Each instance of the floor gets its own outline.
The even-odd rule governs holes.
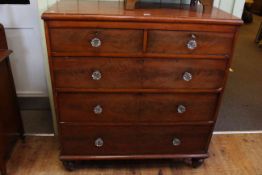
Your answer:
[[[219,115],[218,121],[216,127],[216,131],[235,131],[258,130],[262,130],[262,62],[262,48],[257,47],[254,41],[260,25],[262,21],[262,17],[258,16],[254,16],[254,22],[250,24],[246,24],[241,27],[238,41],[237,42],[235,50],[235,54],[233,60],[232,68],[234,72],[230,73],[222,104]]]
[[[262,168],[261,164],[262,160],[262,134],[248,134],[244,135],[215,135],[212,140],[209,152],[210,156],[201,167],[194,169],[187,164],[172,160],[166,160],[122,161],[114,162],[116,161],[100,162],[87,162],[83,163],[72,173],[65,171],[59,159],[58,145],[55,137],[27,137],[25,143],[19,142],[15,148],[12,156],[7,165],[8,173],[11,175],[68,175],[72,174],[77,175],[189,175],[187,174],[197,175],[262,175]]]

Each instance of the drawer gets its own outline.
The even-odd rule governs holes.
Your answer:
[[[70,59],[62,58],[53,58],[54,81],[57,88],[107,88],[118,89],[145,88],[149,89],[160,88],[177,88],[200,89],[216,89],[222,87],[223,84],[226,66],[227,61],[223,60],[185,59],[138,59],[134,58],[130,59],[124,58],[68,58]]]
[[[168,54],[187,54],[220,55],[228,55],[231,53],[233,41],[234,33],[224,33],[202,32],[195,32],[175,31],[171,31],[151,30],[148,34],[148,46],[147,50],[149,53]]]
[[[76,28],[50,28],[51,52],[67,52],[76,53],[83,52],[95,55],[103,54],[108,53],[112,54],[123,53],[131,53],[142,52],[143,44],[143,30],[107,29],[98,29]]]
[[[91,123],[139,123],[143,122],[150,123],[191,122],[202,121],[213,121],[218,97],[218,94],[213,94],[209,93],[205,94],[185,94],[181,93],[173,94],[129,94],[117,93],[113,94],[85,93],[58,93],[58,101],[60,118],[60,122]]]
[[[183,126],[97,126],[71,125],[61,125],[61,155],[97,155],[95,156],[103,155],[123,155],[163,154],[197,154],[206,153],[207,146],[212,127],[210,125],[196,126],[191,125]]]

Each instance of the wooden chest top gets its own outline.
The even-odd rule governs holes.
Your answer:
[[[70,0],[63,0],[56,3],[47,10],[42,16],[43,19],[48,20],[83,20],[106,21],[123,21],[160,22],[168,22],[172,23],[176,22],[187,23],[207,23],[220,24],[239,25],[243,22],[238,18],[235,17],[216,8],[208,8],[204,10],[200,6],[193,10],[189,10],[188,7],[181,8],[177,9],[145,9],[125,10],[124,6],[124,2],[118,1],[96,1],[84,0],[80,1]]]

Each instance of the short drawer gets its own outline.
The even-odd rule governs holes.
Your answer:
[[[200,89],[216,89],[222,87],[224,79],[227,61],[226,60],[182,59],[138,59],[134,58],[130,59],[124,58],[53,58],[54,81],[57,88],[109,88],[116,89],[145,88],[149,89],[160,88],[177,88]]]
[[[100,55],[101,53],[105,54],[107,53],[111,54],[126,53],[138,53],[142,52],[143,44],[143,30],[107,29],[97,29],[75,28],[51,28],[50,30],[51,52],[61,52],[68,53],[66,52],[77,53],[81,52],[83,53],[87,53],[90,55]]]
[[[205,93],[207,94],[199,94],[189,93],[185,94],[181,93],[173,94],[126,94],[120,93],[110,94],[88,93],[58,93],[58,101],[60,118],[60,122],[87,123],[139,123],[143,122],[148,123],[159,123],[192,122],[200,121],[204,122],[213,121],[218,97],[218,94]]]
[[[228,55],[231,53],[233,41],[234,33],[225,33],[203,32],[198,32],[174,31],[170,31],[152,30],[148,32],[148,46],[147,51],[148,53],[169,54],[188,54],[211,55]]]
[[[202,154],[207,152],[207,146],[212,127],[210,125],[196,126],[192,125],[182,126],[109,126],[97,126],[69,125],[61,125],[61,155],[94,155],[98,156],[115,155],[123,155],[163,154]]]

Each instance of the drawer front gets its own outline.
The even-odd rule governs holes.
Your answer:
[[[71,125],[73,126],[65,125],[61,125],[61,146],[62,150],[60,154],[65,155],[122,155],[153,154],[196,154],[205,153],[212,127],[208,125],[200,126],[149,126],[151,127],[143,126],[95,126]]]
[[[213,119],[218,97],[218,94],[160,94],[110,94],[88,93],[59,93],[58,98],[60,122],[91,123],[137,123],[144,122],[157,123],[184,122],[207,121],[212,121]]]
[[[231,53],[232,46],[233,42],[233,37],[234,37],[233,33],[222,33],[200,32],[196,32],[174,31],[169,31],[153,30],[148,33],[148,53],[169,54],[192,54],[215,55],[226,55]]]
[[[133,88],[146,88],[148,89],[153,88],[181,88],[198,89],[209,88],[214,89],[222,87],[225,73],[226,65],[226,60],[206,60],[202,59],[198,60],[190,59],[139,59],[131,58],[133,59],[119,58],[71,58],[73,59],[53,58],[54,79],[57,88],[108,88],[119,89],[124,88],[128,89]]]
[[[78,52],[83,52],[95,55],[99,55],[101,53],[108,53],[112,54],[123,53],[135,53],[142,52],[143,44],[143,30],[131,30],[109,29],[97,29],[75,28],[50,28],[51,46],[51,52],[69,52],[73,53]]]

